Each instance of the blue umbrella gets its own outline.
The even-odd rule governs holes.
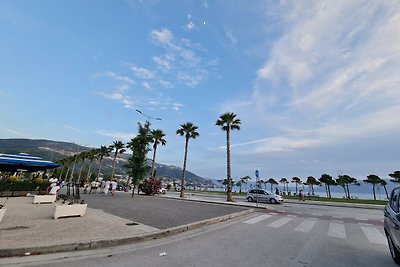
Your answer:
[[[13,172],[23,170],[31,172],[41,171],[54,168],[61,166],[60,165],[51,161],[45,160],[39,157],[32,156],[28,154],[24,153],[14,154],[15,155],[7,154],[0,154],[0,171]]]

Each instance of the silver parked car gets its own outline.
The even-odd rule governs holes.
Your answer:
[[[247,201],[252,202],[256,201],[263,202],[268,202],[272,204],[277,204],[275,203],[283,202],[283,200],[282,196],[274,194],[274,193],[267,192],[266,190],[262,189],[250,189],[246,195],[246,197]]]
[[[400,206],[399,208],[400,187],[396,187],[391,193],[388,203],[384,209],[384,229],[387,239],[389,247],[390,252],[393,259],[396,264],[400,265]]]

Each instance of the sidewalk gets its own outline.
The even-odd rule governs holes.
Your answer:
[[[203,221],[193,223],[163,230],[136,223],[89,207],[83,217],[75,217],[58,219],[56,220],[52,218],[55,204],[32,204],[32,197],[8,198],[6,205],[7,210],[0,224],[0,257],[20,256],[86,249],[102,248],[163,237],[193,229],[199,227],[223,221],[250,213],[251,209]],[[4,202],[5,198],[0,198],[0,203]],[[129,223],[134,225],[128,226]]]

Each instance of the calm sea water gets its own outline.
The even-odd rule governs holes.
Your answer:
[[[354,185],[349,186],[350,194],[352,198],[367,199],[373,199],[373,189],[372,184],[368,184],[363,182],[359,180],[360,186]],[[332,197],[337,198],[345,198],[344,188],[340,186],[331,186],[330,189]],[[376,185],[375,190],[377,200],[383,200],[387,199],[384,187]],[[326,197],[325,185],[320,186],[314,186],[314,190],[315,194],[321,197]],[[386,188],[389,195],[393,188],[400,186],[400,183],[394,183],[387,180]],[[242,186],[242,192],[245,192],[256,185],[253,183],[249,183]],[[306,194],[310,192],[311,193],[309,186],[304,185],[298,185],[298,190],[302,189]],[[289,191],[293,194],[296,192],[295,183],[289,183],[288,186]],[[280,184],[272,186],[272,190],[274,193],[277,186],[280,191],[283,191],[283,184]],[[225,191],[224,187],[220,186],[211,190],[215,191]],[[271,190],[271,185],[267,183],[267,185],[261,187],[269,191]],[[240,188],[235,186],[234,186],[232,191],[239,192]],[[213,183],[218,184],[217,181]]]

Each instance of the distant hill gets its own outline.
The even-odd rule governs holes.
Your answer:
[[[81,152],[90,150],[94,148],[79,145],[74,143],[58,141],[27,139],[0,139],[0,154],[4,154],[27,153],[32,155],[41,157],[46,160],[57,161],[65,157]],[[175,166],[156,163],[157,177],[163,177],[169,179],[181,179],[182,175],[182,168]],[[126,169],[122,167],[127,164],[130,156],[129,154],[118,154],[116,162],[116,174],[126,175]],[[207,180],[189,171],[186,171],[186,180],[191,181],[196,184],[204,183]],[[107,157],[103,162],[102,172],[105,174],[111,174],[112,162],[112,157]],[[151,165],[151,160],[148,159],[148,164]],[[95,170],[98,166],[94,166]]]

